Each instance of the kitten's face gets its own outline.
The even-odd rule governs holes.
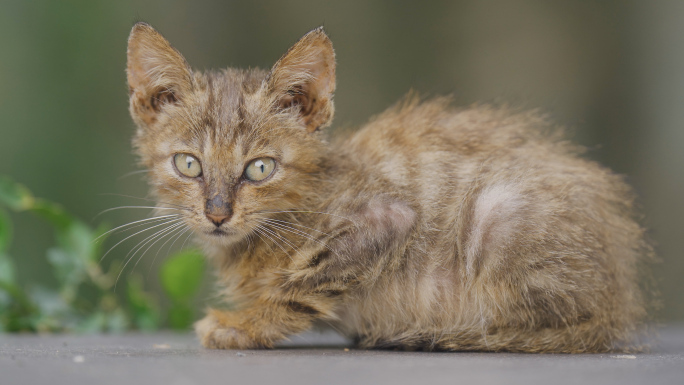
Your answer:
[[[321,169],[325,148],[317,129],[328,124],[332,116],[332,93],[334,89],[334,54],[328,38],[320,29],[310,32],[289,50],[269,72],[257,70],[231,70],[203,74],[191,71],[180,54],[172,48],[160,34],[146,24],[137,24],[133,29],[129,42],[127,71],[131,95],[130,108],[138,127],[134,143],[144,165],[148,168],[152,186],[161,206],[179,208],[184,222],[196,233],[210,242],[228,244],[246,237],[259,223],[273,212],[303,207],[316,191],[316,175]]]

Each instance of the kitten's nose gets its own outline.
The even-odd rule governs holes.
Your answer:
[[[206,212],[206,217],[213,223],[218,227],[220,227],[222,223],[223,223],[230,217],[227,215],[215,215],[207,213]]]
[[[205,214],[208,219],[218,227],[223,223],[229,220],[232,215],[232,210],[228,200],[221,195],[217,194],[211,199],[207,200],[205,210]]]

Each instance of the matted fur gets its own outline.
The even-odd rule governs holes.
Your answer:
[[[597,352],[638,348],[637,337],[645,315],[644,297],[638,285],[639,265],[653,254],[634,218],[632,191],[617,174],[579,156],[580,148],[568,142],[539,115],[485,106],[455,109],[446,97],[422,101],[412,95],[375,118],[354,134],[329,141],[319,129],[330,124],[334,110],[335,66],[332,44],[321,28],[312,31],[293,46],[270,71],[233,69],[202,73],[191,69],[177,51],[148,24],[138,23],[129,38],[128,76],[131,89],[130,111],[138,127],[133,143],[148,173],[160,207],[183,207],[183,217],[216,267],[225,295],[240,306],[234,311],[212,310],[195,326],[202,343],[209,348],[245,348],[272,347],[275,342],[309,328],[316,319],[328,322],[364,347],[533,352]],[[257,184],[242,177],[247,163],[259,157],[271,157],[278,163],[272,176]],[[174,169],[172,158],[177,153],[189,153],[201,162],[203,173],[199,178],[185,178]],[[219,201],[230,218],[218,227],[207,218]]]

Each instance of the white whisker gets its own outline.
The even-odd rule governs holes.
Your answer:
[[[274,251],[269,243],[264,240],[261,236],[258,229],[255,229],[255,234],[260,238],[262,242],[268,246],[271,251],[271,252],[275,252]]]
[[[176,240],[189,228],[186,226],[182,226],[178,227],[168,235],[171,235],[159,248],[153,259],[151,264],[150,265],[150,271],[152,267],[153,267],[156,260],[159,255],[159,254],[166,244],[175,238]],[[173,245],[173,243],[172,243],[167,252],[167,256]],[[178,232],[175,235],[174,237],[174,232]]]
[[[162,235],[167,232],[172,228],[182,225],[182,223],[174,223],[160,230],[149,236],[142,241],[137,244],[125,257],[126,261],[117,276],[114,287],[115,291],[117,286],[119,279],[126,267],[138,252],[146,245],[153,240],[156,239]],[[133,253],[131,256],[131,251]],[[144,255],[144,253],[140,256]],[[155,245],[154,244],[149,246]]]
[[[286,238],[279,234],[274,229],[270,229],[267,227],[265,227],[269,225],[264,224],[262,227],[263,230],[270,231],[273,235],[277,237],[292,248],[292,249],[300,255],[300,257],[304,258],[300,251],[300,249],[286,239]],[[293,262],[295,262],[294,261],[291,256],[288,255]]]
[[[188,241],[190,237],[193,233],[191,230],[190,232],[183,243],[180,249],[181,250],[183,250],[187,241]]]
[[[272,222],[279,222],[286,225],[291,225],[300,227],[314,231],[315,231],[324,235],[329,236],[331,235],[327,233],[316,229],[299,224],[287,221],[277,220],[279,219],[263,218],[265,219]]]
[[[184,223],[180,222],[182,223],[175,224],[164,230],[157,236],[155,241],[150,244],[147,248],[140,256],[137,261],[134,265],[132,270],[134,270],[142,258],[150,249],[152,247],[158,242],[175,231],[176,229],[184,227]],[[149,243],[151,240],[147,242]],[[142,247],[138,250],[142,249]]]
[[[159,221],[168,218],[181,216],[178,214],[170,214],[172,215],[167,215],[150,218],[145,219],[132,222],[119,226],[104,233],[99,236],[91,242],[95,242],[106,235],[107,235],[119,229],[133,225],[139,223],[151,221],[153,222],[155,221]],[[133,227],[133,228],[138,227],[141,225]]]
[[[267,234],[263,229],[261,225],[256,225],[258,226],[253,229],[268,238],[271,242],[275,244],[285,253],[287,253],[287,251],[276,241]]]
[[[337,255],[338,254],[327,245],[314,238],[308,234],[296,229],[283,225],[271,222],[267,220],[261,223],[266,223],[270,225],[293,234],[302,236],[314,242],[315,242],[324,247],[333,253]]]
[[[258,213],[276,213],[274,214],[281,213],[302,213],[319,214],[328,215],[344,219],[352,223],[356,226],[358,227],[358,224],[354,221],[346,217],[330,213],[320,212],[309,211],[299,210],[288,210],[284,211],[261,211]]]
[[[265,236],[272,241],[275,245],[279,247],[283,252],[284,253],[289,255],[285,249],[276,241],[268,235],[265,230],[267,230],[265,228],[260,225],[256,225],[258,226],[254,229],[259,232]]]
[[[176,238],[172,243],[167,251],[167,254],[166,256],[167,258],[169,254],[173,247],[177,241],[181,237],[187,232],[190,231],[190,227],[188,225]]]
[[[182,209],[191,210],[189,207],[187,207],[180,205],[168,202],[160,201],[154,199],[134,196],[122,194],[108,193],[104,193],[99,195],[107,195],[123,197],[142,200],[148,201],[160,204],[164,204],[177,207]]]
[[[117,246],[128,239],[143,232],[147,231],[160,226],[165,225],[169,223],[179,221],[183,219],[172,219],[159,224],[155,225],[151,227],[144,229],[129,236],[125,238],[117,243],[111,248],[101,257],[100,262]]]
[[[137,243],[133,248],[131,248],[124,258],[127,262],[140,250],[150,241],[171,228],[176,226],[182,224],[182,222],[176,221],[146,237],[142,240]]]
[[[110,208],[102,211],[96,215],[93,219],[94,219],[105,213],[116,210],[125,209],[134,209],[132,208],[149,209],[170,210],[182,211],[184,209],[176,208],[165,207],[153,206],[120,206],[118,207]]]
[[[119,177],[117,180],[120,180],[130,176],[143,173],[146,173],[150,170],[144,169],[146,170],[139,170],[127,173]]]

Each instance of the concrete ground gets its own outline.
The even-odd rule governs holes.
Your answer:
[[[274,350],[211,351],[201,348],[192,334],[144,334],[82,336],[72,335],[37,336],[29,335],[0,335],[0,385],[25,384],[103,384],[161,384],[165,385],[196,384],[345,384],[524,384],[549,383],[554,385],[567,384],[684,384],[684,326],[666,328],[660,332],[660,340],[651,353],[637,354],[538,355],[502,353],[439,353],[355,350],[348,348],[345,340],[331,333],[307,333]]]

